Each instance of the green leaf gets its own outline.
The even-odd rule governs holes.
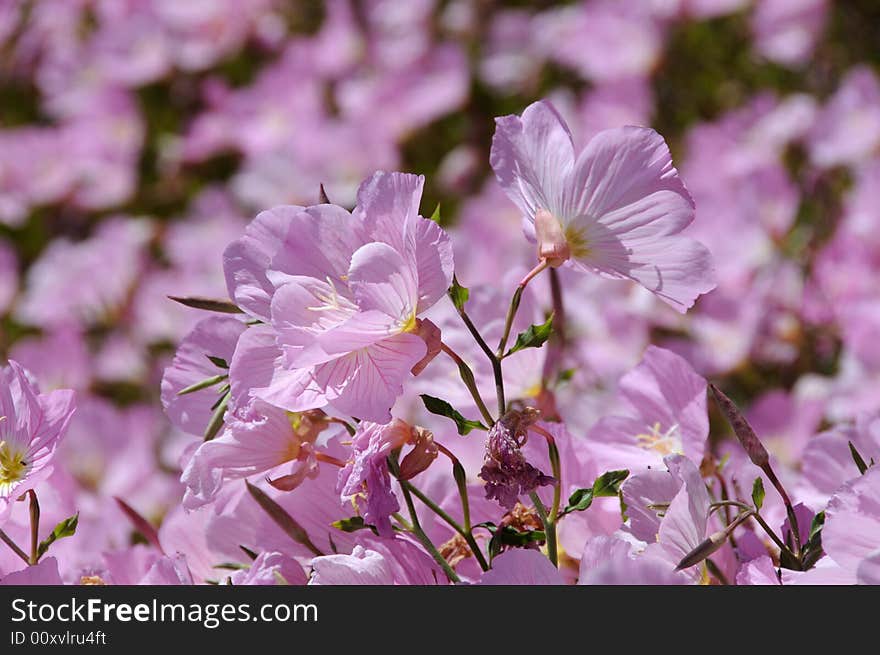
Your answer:
[[[759,477],[754,480],[752,492],[752,498],[755,509],[759,510],[762,508],[765,496],[765,492],[762,479]]]
[[[76,531],[78,523],[78,513],[63,520],[57,524],[50,535],[38,545],[38,558],[46,553],[54,542],[60,539],[72,536]]]
[[[822,531],[825,520],[825,512],[823,511],[815,515],[811,524],[808,540],[802,549],[802,560],[804,569],[808,570],[814,566],[824,554],[822,544]]]
[[[520,350],[527,348],[540,348],[550,337],[552,330],[553,314],[551,314],[543,324],[537,325],[532,325],[527,329],[519,334],[514,345],[504,356],[506,357]]]
[[[868,467],[864,460],[852,442],[853,441],[848,442],[851,455],[860,473],[863,474],[867,471]]]
[[[224,419],[230,396],[230,392],[227,391],[218,401],[212,409],[214,410],[210,420],[205,430],[203,437],[203,441],[210,441],[218,434],[224,423]]]
[[[593,497],[613,497],[619,494],[621,483],[629,476],[629,470],[613,470],[605,473],[598,477],[594,483],[593,488]]]
[[[431,413],[449,418],[456,423],[458,433],[461,435],[467,435],[472,429],[480,429],[487,430],[488,428],[480,422],[467,419],[450,405],[447,401],[425,394],[420,394],[426,409]]]
[[[572,493],[569,499],[568,504],[563,511],[564,514],[574,511],[582,511],[587,509],[591,506],[593,498],[593,492],[592,488],[581,488]]]
[[[369,529],[376,532],[374,526],[365,523],[364,519],[358,516],[348,518],[339,520],[331,523],[331,526],[345,532],[350,533],[365,529]]]
[[[305,529],[296,521],[290,515],[284,508],[260,489],[245,480],[246,487],[251,496],[257,503],[282,530],[293,540],[305,546],[316,556],[324,555],[311,541]]]
[[[574,376],[576,372],[576,368],[570,368],[563,370],[559,373],[558,378],[558,382],[562,383],[563,382],[567,382],[571,380]]]
[[[452,284],[453,285],[449,288],[448,293],[454,305],[459,312],[463,311],[466,304],[469,298],[469,289],[459,284],[458,281],[454,274]]]
[[[474,528],[482,527],[486,529],[493,535],[489,542],[488,551],[491,559],[500,554],[505,547],[525,547],[533,543],[546,541],[546,533],[540,530],[519,531],[510,526],[501,526],[500,528],[493,523],[489,522],[485,522],[474,526]]]
[[[435,209],[430,218],[430,220],[431,220],[438,223],[439,225],[441,218],[440,207],[440,203],[438,203],[435,208]]]
[[[223,369],[229,369],[229,365],[226,360],[222,358],[209,355],[205,356],[216,366]]]
[[[184,297],[168,296],[169,299],[189,307],[202,310],[223,313],[239,314],[244,312],[229,300],[203,298],[197,297]]]
[[[567,505],[562,512],[563,515],[575,511],[584,511],[590,507],[594,498],[601,497],[607,497],[618,496],[620,485],[629,475],[629,470],[613,470],[605,473],[597,478],[591,488],[581,488],[572,493],[570,497]]]
[[[186,395],[197,391],[211,387],[228,378],[226,374],[210,377],[186,387],[177,392],[178,396]]]

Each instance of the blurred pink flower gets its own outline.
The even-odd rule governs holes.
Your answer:
[[[809,139],[810,157],[815,165],[825,168],[840,165],[853,165],[867,159],[876,149],[880,141],[880,84],[874,72],[868,66],[856,66],[844,77],[837,90],[825,104],[817,118]]]
[[[802,67],[808,62],[821,32],[825,26],[829,7],[829,0],[759,0],[751,17],[752,30],[755,37],[757,51],[770,60],[792,67]]]

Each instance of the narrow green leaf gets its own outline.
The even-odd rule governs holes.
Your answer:
[[[852,442],[853,441],[848,442],[851,455],[860,473],[863,474],[867,471],[868,467],[864,460]]]
[[[449,418],[456,423],[458,433],[461,435],[467,435],[472,429],[489,429],[480,422],[467,419],[450,405],[447,401],[425,394],[420,394],[426,409],[431,413]]]
[[[74,535],[76,531],[78,523],[78,513],[61,521],[57,524],[50,535],[38,545],[38,558],[46,553],[54,542],[60,539]]]
[[[430,218],[430,220],[431,220],[438,223],[439,225],[441,218],[440,207],[440,203],[438,203],[435,208],[435,209]]]
[[[449,289],[448,293],[454,305],[458,311],[463,311],[466,304],[469,298],[469,288],[460,285],[454,274],[453,278],[452,285]]]
[[[204,433],[203,438],[204,441],[210,441],[218,434],[224,423],[224,419],[230,396],[230,392],[226,392],[219,400],[214,409],[213,413]]]
[[[364,519],[358,516],[348,518],[339,520],[331,523],[331,526],[345,532],[350,533],[365,529],[369,529],[375,531],[374,526],[365,523]]]
[[[210,377],[186,387],[178,392],[176,394],[180,396],[185,395],[204,389],[214,386],[228,377],[226,374]]]
[[[263,491],[246,480],[245,483],[248,491],[257,503],[269,516],[291,539],[305,546],[316,556],[324,555],[311,541],[305,529],[289,515],[285,509]]]
[[[229,300],[203,298],[195,297],[184,297],[168,296],[169,299],[189,307],[202,310],[223,313],[239,314],[244,312]]]
[[[216,366],[223,369],[229,369],[229,365],[226,360],[222,358],[209,355],[205,356]]]
[[[756,510],[760,510],[762,508],[765,496],[765,491],[762,480],[759,476],[753,483],[752,496],[753,503]]]
[[[540,348],[549,338],[552,332],[553,315],[551,314],[543,324],[537,325],[532,325],[524,331],[519,334],[514,345],[504,356],[506,357],[520,350],[527,348]]]

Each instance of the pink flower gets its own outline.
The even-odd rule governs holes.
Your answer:
[[[600,470],[609,470],[627,468],[635,472],[643,468],[660,465],[665,455],[680,454],[698,462],[702,459],[709,430],[706,401],[706,383],[683,358],[669,351],[650,345],[646,350],[642,362],[620,380],[618,393],[625,408],[625,415],[603,417],[588,433],[589,449]]]
[[[223,383],[183,395],[177,395],[181,390],[212,377],[225,375],[229,372],[208,358],[213,358],[230,363],[238,340],[248,327],[236,318],[212,316],[200,321],[181,343],[172,363],[165,371],[161,385],[161,400],[171,422],[186,433],[202,436],[212,416],[212,406],[218,400],[217,388]]]
[[[671,570],[687,555],[700,546],[706,536],[709,523],[710,497],[698,468],[691,460],[679,455],[671,455],[664,459],[668,471],[650,470],[627,479],[622,486],[622,494],[630,521],[630,530],[633,536],[647,543],[646,553],[667,561]],[[701,567],[695,567],[685,570],[688,576],[698,576]]]
[[[313,585],[432,585],[444,583],[446,579],[445,575],[429,555],[418,545],[406,537],[397,535],[393,538],[359,537],[358,542],[350,555],[338,554],[318,557],[312,560],[313,575],[309,583]]]
[[[0,586],[23,586],[27,585],[32,586],[62,585],[63,583],[58,570],[58,561],[53,557],[45,557],[36,565],[27,567],[0,577]]]
[[[14,250],[4,241],[0,241],[0,315],[5,314],[18,290],[18,261]]]
[[[307,576],[301,565],[295,559],[277,552],[262,552],[247,569],[238,571],[230,576],[233,585],[276,585],[280,584],[297,585],[305,585],[307,581]]]
[[[0,520],[7,518],[13,502],[20,496],[48,477],[52,471],[52,460],[59,441],[66,431],[69,422],[74,412],[74,391],[61,390],[41,395],[35,384],[29,380],[24,370],[15,361],[10,361],[7,367],[0,369]]]
[[[816,43],[825,24],[828,12],[828,0],[763,0],[758,3],[752,16],[752,28],[756,41],[756,49],[764,56],[773,61],[793,67],[802,66],[808,62]]]
[[[271,325],[246,345],[249,351],[237,354],[232,373],[233,388],[240,382],[251,390],[250,394],[291,412],[327,407],[366,420],[385,422],[390,419],[390,410],[411,371],[429,352],[421,333],[419,316],[444,296],[452,277],[452,249],[447,235],[434,223],[417,215],[424,179],[399,173],[378,173],[362,184],[353,215],[337,206],[325,204],[307,208],[279,207],[259,215],[243,237],[228,248],[224,257],[229,292],[242,309]]]
[[[875,465],[869,468],[865,473],[842,486],[832,498],[826,510],[826,521],[822,531],[822,545],[829,558],[846,571],[855,575],[856,579],[865,584],[877,584],[880,580],[877,575],[880,558],[880,468]]]
[[[673,166],[668,148],[661,136],[649,128],[625,127],[599,132],[576,158],[569,129],[550,103],[543,101],[529,105],[521,117],[507,116],[496,119],[497,127],[490,158],[498,180],[521,211],[537,237],[540,257],[553,251],[557,266],[563,261],[576,270],[594,272],[613,278],[634,279],[682,313],[692,306],[697,296],[715,288],[712,260],[705,246],[680,234],[694,219],[694,204]]]
[[[632,552],[632,545],[620,538],[600,536],[592,539],[586,543],[580,562],[578,585],[681,585],[687,583],[687,579],[683,574],[674,572],[669,562],[662,558],[650,553],[640,555]]]
[[[843,80],[838,89],[825,105],[818,116],[810,137],[810,156],[813,163],[821,167],[857,164],[869,158],[880,142],[880,84],[874,72],[868,66],[859,66],[850,71]]]
[[[504,552],[493,560],[491,569],[483,574],[479,582],[480,585],[564,585],[563,579],[556,567],[538,550],[516,548]]]
[[[280,489],[290,491],[308,478],[314,478],[318,472],[318,462],[316,458],[316,442],[320,434],[328,425],[321,412],[290,414],[256,399],[247,407],[234,409],[226,415],[226,427],[221,435],[198,446],[185,468],[180,479],[187,487],[183,502],[184,508],[193,509],[212,501],[226,482],[233,480],[252,477],[272,472],[270,483]],[[277,468],[290,462],[289,471]],[[336,425],[337,432],[343,429]]]
[[[366,503],[360,511],[366,523],[374,525],[383,537],[393,534],[389,516],[399,510],[399,503],[392,489],[387,457],[393,450],[402,446],[410,440],[412,433],[412,427],[400,420],[396,419],[385,425],[381,425],[363,422],[359,425],[352,442],[353,459],[339,472],[338,486],[342,500],[353,500],[355,506],[359,506],[357,498],[366,498]]]

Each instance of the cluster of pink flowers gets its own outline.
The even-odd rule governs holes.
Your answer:
[[[880,78],[872,64],[848,59],[832,74],[817,72],[838,8],[826,0],[598,0],[514,9],[469,2],[328,0],[313,12],[280,0],[20,0],[0,9],[0,122],[0,358],[0,484],[0,584],[880,584],[880,240],[876,190],[880,177]],[[705,46],[722,23],[738,36],[756,79],[703,81],[712,60],[690,78],[675,80],[677,49]]]

